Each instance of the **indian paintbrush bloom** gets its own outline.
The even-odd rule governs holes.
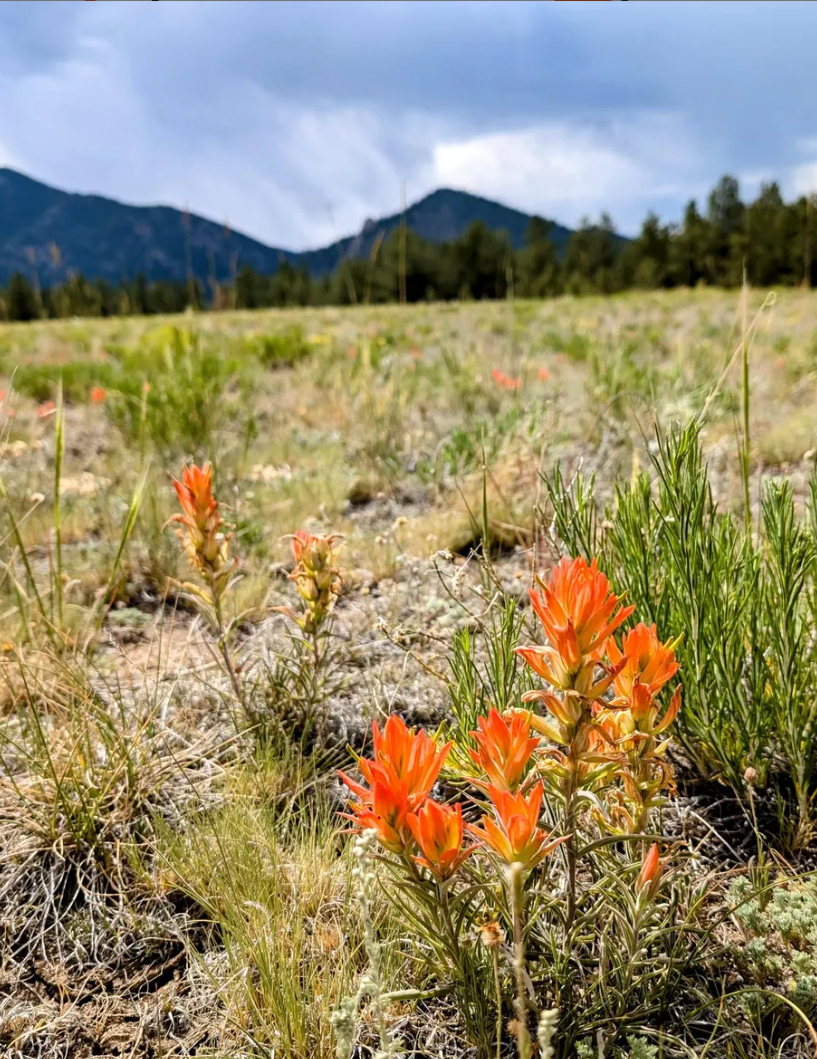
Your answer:
[[[508,722],[495,708],[491,708],[488,717],[478,717],[479,730],[470,733],[478,744],[478,750],[470,750],[471,759],[486,775],[496,789],[511,791],[516,790],[524,776],[529,760],[539,744],[539,739],[530,737],[530,714],[524,711],[512,714]]]
[[[482,840],[507,864],[520,863],[527,869],[533,868],[569,836],[553,839],[551,834],[538,826],[538,822],[543,793],[543,785],[541,780],[531,791],[527,797],[521,793],[513,794],[491,786],[487,789],[497,817],[485,814],[482,818],[482,827],[468,825],[469,831]]]
[[[681,708],[681,687],[676,688],[669,705],[662,715],[658,694],[679,669],[673,653],[678,641],[661,645],[655,628],[641,624],[623,636],[621,649],[610,639],[606,648],[618,671],[613,682],[615,696],[609,705],[597,707],[595,721],[609,735],[611,746],[606,753],[607,760],[618,761],[622,788],[620,804],[610,804],[610,824],[612,830],[637,833],[646,827],[650,809],[659,803],[662,790],[672,787],[674,770],[664,759],[668,742],[659,743],[657,738],[672,722]]]
[[[505,374],[501,369],[495,368],[492,372],[492,377],[495,383],[501,388],[509,390],[516,390],[521,389],[522,382],[521,378],[511,377]]]
[[[457,804],[452,807],[438,803],[428,797],[417,813],[408,814],[408,824],[423,856],[413,858],[417,863],[427,868],[442,881],[451,877],[476,846],[472,845],[463,849],[463,822],[461,806]]]
[[[371,791],[363,789],[366,799],[359,802],[350,801],[351,814],[340,814],[355,822],[359,830],[371,829],[375,831],[382,846],[391,852],[402,853],[408,849],[412,842],[411,830],[409,826],[407,785],[405,781],[397,782],[391,785],[380,780],[376,780]]]
[[[615,667],[623,663],[613,681],[616,704],[628,704],[636,682],[647,688],[652,697],[678,672],[679,666],[674,654],[681,637],[662,645],[658,638],[655,624],[649,627],[640,622],[636,627],[623,635],[621,650],[611,636],[607,644],[607,655]]]
[[[378,781],[393,790],[397,790],[401,784],[405,784],[405,794],[409,810],[415,811],[427,797],[435,783],[452,744],[450,742],[439,748],[423,728],[416,732],[410,731],[399,716],[390,715],[381,734],[377,721],[373,723],[374,760],[360,758],[358,764],[364,777],[372,789]],[[341,778],[362,803],[371,803],[372,793],[340,771]]]
[[[219,513],[219,506],[212,493],[212,469],[209,463],[202,468],[195,465],[183,467],[182,480],[172,479],[183,512],[172,516],[168,523],[179,523],[177,533],[190,563],[209,583],[215,598],[223,592],[231,569],[228,562],[229,536],[223,533],[223,522]]]
[[[654,842],[643,858],[641,868],[637,877],[635,885],[636,890],[640,895],[646,892],[648,897],[652,897],[656,890],[661,874],[661,865],[658,845]]]
[[[594,686],[593,681],[595,665],[601,660],[608,637],[635,610],[632,606],[618,608],[620,598],[612,593],[606,576],[598,570],[595,558],[589,565],[583,557],[571,559],[564,557],[554,569],[549,583],[537,578],[542,593],[532,588],[529,593],[533,609],[542,624],[549,647],[522,647],[516,649],[530,667],[559,691],[575,690],[587,698],[598,698],[608,686],[611,678]]]
[[[340,592],[341,580],[336,564],[340,549],[337,535],[317,536],[300,529],[291,538],[292,553],[296,564],[290,575],[307,607],[307,613],[302,623],[307,631],[314,631],[329,614]]]
[[[103,403],[106,399],[106,390],[100,386],[95,386],[91,388],[89,396],[92,403],[96,404]]]

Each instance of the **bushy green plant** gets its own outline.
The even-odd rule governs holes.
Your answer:
[[[92,389],[99,387],[108,390],[117,385],[119,374],[116,364],[109,361],[97,361],[86,359],[52,364],[21,364],[14,372],[14,387],[21,394],[39,402],[56,399],[61,383],[64,398],[67,402],[76,403],[87,401]]]
[[[267,333],[244,337],[244,346],[268,370],[277,368],[292,367],[309,357],[314,349],[300,325],[291,325],[280,333]]]
[[[791,486],[770,484],[764,490],[758,541],[747,536],[741,520],[716,505],[701,451],[698,425],[661,435],[651,453],[652,477],[643,473],[627,484],[619,484],[600,518],[593,479],[578,474],[568,485],[557,468],[545,478],[550,505],[542,517],[568,549],[580,554],[596,555],[616,584],[627,584],[636,618],[677,629],[684,637],[678,651],[685,676],[685,706],[679,725],[679,736],[705,776],[723,779],[743,798],[747,793],[747,769],[753,785],[761,786],[770,778],[777,785],[789,775],[795,790],[799,817],[796,834],[788,839],[805,842],[810,830],[817,777],[814,731],[817,720],[817,659],[810,632],[815,618],[815,552],[814,521],[796,519]],[[817,487],[812,484],[812,510]]]
[[[207,451],[224,447],[216,445],[216,435],[227,428],[236,426],[245,415],[251,374],[240,358],[229,356],[206,340],[196,331],[177,328],[162,329],[140,347],[128,350],[121,358],[116,393],[111,395],[105,406],[110,417],[128,442],[143,447],[150,442],[165,458],[180,453],[200,458]]]

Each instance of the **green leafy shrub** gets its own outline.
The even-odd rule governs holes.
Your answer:
[[[70,403],[79,403],[88,400],[91,389],[98,387],[108,390],[116,386],[119,372],[115,363],[83,359],[60,364],[25,364],[18,367],[14,374],[14,387],[21,394],[39,402],[56,399],[61,381],[64,399]]]
[[[651,457],[653,477],[643,473],[615,490],[602,515],[596,502],[594,478],[580,475],[567,485],[558,467],[545,479],[550,505],[541,515],[570,552],[597,557],[615,584],[627,584],[637,619],[684,633],[678,652],[684,674],[685,702],[679,725],[679,736],[703,775],[724,781],[745,798],[747,769],[755,786],[771,782],[782,799],[793,786],[798,809],[796,833],[782,836],[801,845],[810,835],[817,782],[817,652],[810,632],[817,617],[816,555],[814,531],[817,479],[811,485],[811,521],[796,519],[791,485],[768,483],[763,495],[759,541],[747,536],[741,521],[717,507],[701,453],[698,427],[694,425],[660,436]]]
[[[197,457],[215,449],[214,440],[217,432],[237,424],[244,414],[250,374],[239,358],[229,356],[205,343],[197,332],[178,328],[162,328],[141,346],[121,354],[117,391],[105,405],[110,417],[129,443],[139,443],[142,448],[148,440],[167,458],[180,453]]]
[[[244,339],[245,348],[260,361],[267,370],[292,367],[309,357],[313,352],[312,346],[301,327],[293,324],[278,334],[263,334],[250,336]]]

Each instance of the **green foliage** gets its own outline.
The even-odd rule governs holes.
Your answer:
[[[20,273],[15,273],[11,276],[3,301],[5,319],[13,321],[30,321],[40,317],[42,312],[35,293],[29,281]]]
[[[21,394],[40,402],[55,400],[61,382],[64,399],[70,403],[80,403],[88,400],[91,389],[98,386],[108,390],[117,385],[118,373],[116,365],[106,361],[92,361],[87,359],[72,361],[62,364],[21,364],[14,373],[14,387]]]
[[[283,367],[292,367],[310,356],[312,348],[300,325],[291,325],[279,334],[265,334],[249,336],[244,340],[247,350],[257,357],[263,366],[268,369]]]
[[[738,966],[761,986],[768,989],[770,1001],[774,996],[774,990],[782,990],[804,1015],[812,1017],[817,1009],[817,878],[787,880],[780,876],[763,903],[763,907],[748,878],[741,876],[731,883],[727,896],[734,909],[734,916],[744,933],[744,942],[733,951]]]
[[[247,367],[239,358],[228,356],[207,342],[195,331],[169,327],[148,336],[141,347],[124,353],[120,361],[116,392],[106,403],[106,411],[129,443],[138,443],[142,449],[148,440],[167,458],[181,454],[199,458],[218,450],[215,440],[218,432],[238,423],[243,414],[242,390],[250,383]]]
[[[679,736],[703,773],[726,781],[742,797],[746,796],[745,770],[754,769],[756,785],[772,782],[783,798],[789,781],[794,788],[798,809],[797,834],[782,835],[784,841],[805,842],[810,834],[817,783],[816,721],[817,717],[817,660],[811,634],[815,619],[815,521],[798,521],[789,484],[767,486],[763,499],[759,542],[747,537],[739,520],[717,508],[701,454],[696,424],[661,435],[651,456],[653,479],[644,474],[618,487],[600,519],[595,499],[595,480],[579,475],[567,485],[557,467],[545,480],[551,509],[542,514],[571,554],[598,555],[601,566],[637,607],[633,617],[685,635],[677,651],[684,677],[684,706],[678,721]],[[812,512],[817,487],[812,481]]]
[[[631,341],[612,349],[592,348],[589,360],[589,372],[586,384],[590,392],[590,398],[612,415],[621,418],[629,407],[642,401],[651,399],[657,390],[658,374],[653,360],[638,356],[637,345]]]

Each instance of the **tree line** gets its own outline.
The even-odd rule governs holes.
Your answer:
[[[324,305],[376,304],[403,301],[540,297],[707,285],[731,288],[741,284],[744,270],[752,286],[812,286],[817,278],[817,215],[808,196],[786,203],[776,183],[764,184],[752,203],[743,203],[737,179],[725,175],[712,190],[703,211],[691,200],[679,223],[664,224],[653,212],[647,216],[637,237],[629,241],[619,238],[607,213],[595,222],[585,221],[571,234],[561,255],[552,241],[549,222],[535,216],[530,223],[524,248],[514,250],[505,233],[492,230],[477,220],[458,239],[438,244],[423,239],[410,230],[395,230],[377,243],[368,259],[341,259],[333,274],[316,279],[285,260],[273,275],[261,275],[245,264],[228,283],[197,280],[148,282],[143,275],[119,285],[74,274],[63,284],[41,289],[35,279],[17,272],[0,295],[0,318],[11,321],[72,316],[104,316],[182,312],[190,306],[203,310]]]

